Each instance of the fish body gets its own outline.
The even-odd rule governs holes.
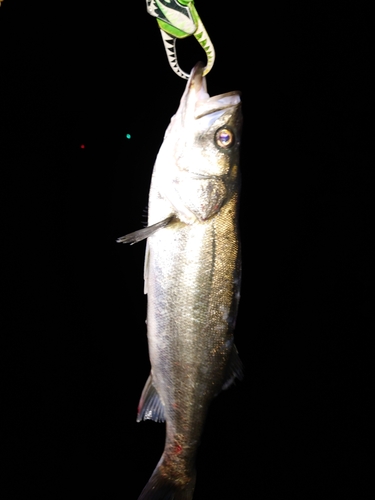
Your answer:
[[[151,373],[142,394],[138,411],[138,420],[147,419],[166,422],[166,439],[164,452],[153,474],[138,500],[168,499],[187,500],[192,499],[195,483],[195,458],[210,401],[221,391],[242,375],[241,364],[233,340],[233,336],[240,292],[241,266],[238,221],[239,187],[239,153],[242,118],[239,92],[232,92],[209,98],[201,63],[193,68],[179,107],[168,128],[154,166],[149,197],[148,227],[118,241],[134,242],[147,237],[144,275],[145,291],[148,295],[147,328]]]

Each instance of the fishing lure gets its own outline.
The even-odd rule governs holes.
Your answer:
[[[178,62],[176,50],[176,40],[185,38],[192,35],[196,38],[206,54],[207,59],[207,63],[203,71],[203,76],[207,75],[213,66],[215,58],[215,51],[212,43],[202,22],[194,5],[194,0],[146,0],[147,8],[148,13],[157,19],[169,63],[174,72],[182,78],[189,79],[190,75],[182,70]]]

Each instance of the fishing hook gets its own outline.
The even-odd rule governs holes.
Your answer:
[[[157,19],[169,63],[174,72],[182,78],[188,79],[189,75],[180,68],[177,57],[176,48],[176,40],[185,38],[189,36],[194,35],[205,52],[207,59],[207,64],[203,72],[203,76],[207,75],[213,66],[215,58],[215,51],[212,43],[194,5],[194,0],[146,0],[147,12]]]

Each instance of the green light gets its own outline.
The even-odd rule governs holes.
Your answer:
[[[127,139],[130,139],[131,138],[131,134],[127,133],[126,136]]]

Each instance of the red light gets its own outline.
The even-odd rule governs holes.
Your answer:
[[[85,145],[83,144],[81,144],[80,147],[81,149],[85,149]]]

